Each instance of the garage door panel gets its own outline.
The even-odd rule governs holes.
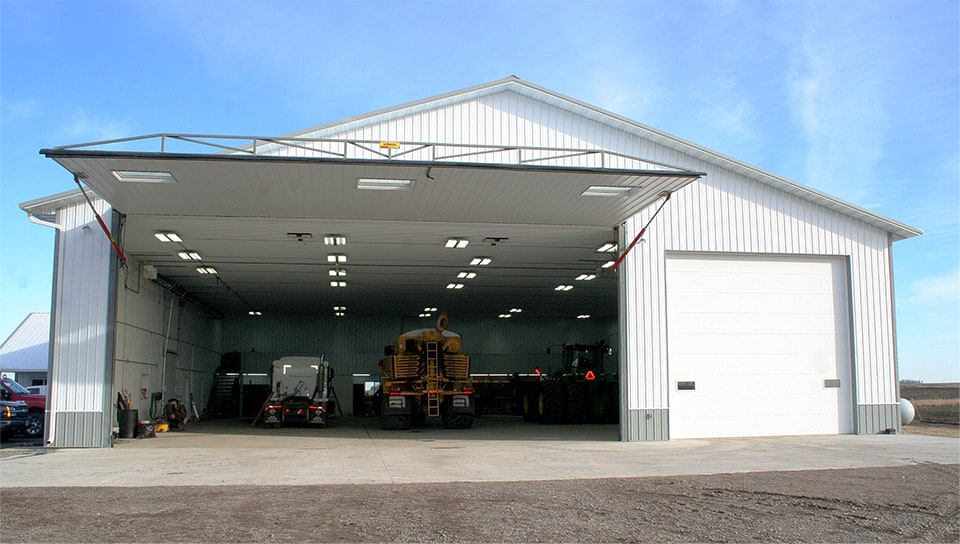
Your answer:
[[[667,257],[667,306],[670,391],[670,437],[757,436],[804,434],[833,434],[852,431],[852,408],[845,262],[841,259],[695,255]],[[687,382],[683,391],[678,386],[678,382]]]
[[[697,307],[696,314],[722,314],[729,318],[731,309],[736,310],[736,315],[752,314],[780,315],[779,306],[784,305],[795,307],[803,315],[835,315],[837,310],[829,305],[834,299],[834,293],[811,293],[797,294],[783,293],[773,289],[765,293],[745,293],[710,291],[712,295],[709,299],[704,299],[702,292],[679,293],[673,292],[671,297],[672,301],[681,303],[681,307]],[[772,297],[778,299],[777,307],[770,307],[770,301]],[[702,289],[712,289],[707,285],[703,284]]]
[[[695,330],[702,331],[711,330],[713,334],[730,335],[740,335],[747,331],[754,333],[809,335],[832,335],[837,328],[836,316],[828,314],[815,314],[811,313],[801,314],[754,314],[750,313],[731,315],[718,311],[711,313],[687,313],[682,316]]]

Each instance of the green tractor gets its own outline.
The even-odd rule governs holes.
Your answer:
[[[522,404],[524,420],[547,424],[599,422],[617,422],[619,418],[619,381],[616,371],[607,372],[604,368],[603,357],[613,352],[604,342],[597,344],[562,344],[563,363],[560,369],[544,375],[538,368],[535,372],[541,376],[538,381],[528,383],[523,392]]]

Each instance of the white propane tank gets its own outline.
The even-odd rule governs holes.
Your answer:
[[[904,398],[900,398],[900,407],[899,407],[901,422],[902,425],[910,424],[914,420],[916,413],[915,407],[909,400]]]

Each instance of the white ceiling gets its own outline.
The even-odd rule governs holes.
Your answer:
[[[616,225],[656,201],[663,190],[673,191],[700,177],[695,172],[637,171],[435,163],[338,160],[61,150],[44,151],[125,215],[121,241],[125,252],[148,264],[226,317],[257,309],[265,314],[333,314],[333,306],[346,306],[348,315],[415,315],[428,306],[459,316],[493,317],[522,307],[524,316],[573,318],[583,313],[603,319],[617,315],[617,283],[614,273],[599,266],[618,255],[596,251],[603,243],[617,240]],[[178,183],[162,184],[121,183],[110,173],[114,170],[170,171]],[[356,188],[358,177],[414,179],[411,191],[363,191]],[[344,253],[347,288],[331,288],[327,254]],[[635,186],[629,197],[593,197],[580,195],[589,185]],[[198,263],[179,259],[178,251],[193,250],[218,271],[216,276],[197,274]],[[152,234],[170,229],[184,238],[182,244],[160,243]],[[328,234],[346,235],[347,245],[339,248],[324,246],[323,237]],[[443,246],[450,237],[470,241],[465,249],[448,249]],[[488,267],[470,267],[470,259],[481,256],[493,259]],[[575,281],[579,274],[598,274],[593,281]],[[476,272],[474,279],[457,279],[458,272]],[[559,284],[574,285],[571,291],[554,291]],[[289,233],[311,233],[300,242]],[[463,283],[462,290],[446,289],[449,283]]]

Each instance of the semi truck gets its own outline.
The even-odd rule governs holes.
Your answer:
[[[400,335],[394,344],[385,347],[385,356],[379,363],[381,390],[380,407],[381,427],[385,430],[408,430],[412,425],[425,423],[428,417],[439,417],[444,428],[472,428],[476,408],[473,383],[470,377],[471,357],[461,353],[461,336],[446,329],[448,322],[446,315],[441,315],[434,329],[425,328],[409,331]]]
[[[330,408],[331,386],[333,371],[324,357],[288,356],[273,361],[271,371],[271,395],[264,404],[260,418],[265,426],[272,427],[299,425],[307,425],[315,427],[326,427]]]

